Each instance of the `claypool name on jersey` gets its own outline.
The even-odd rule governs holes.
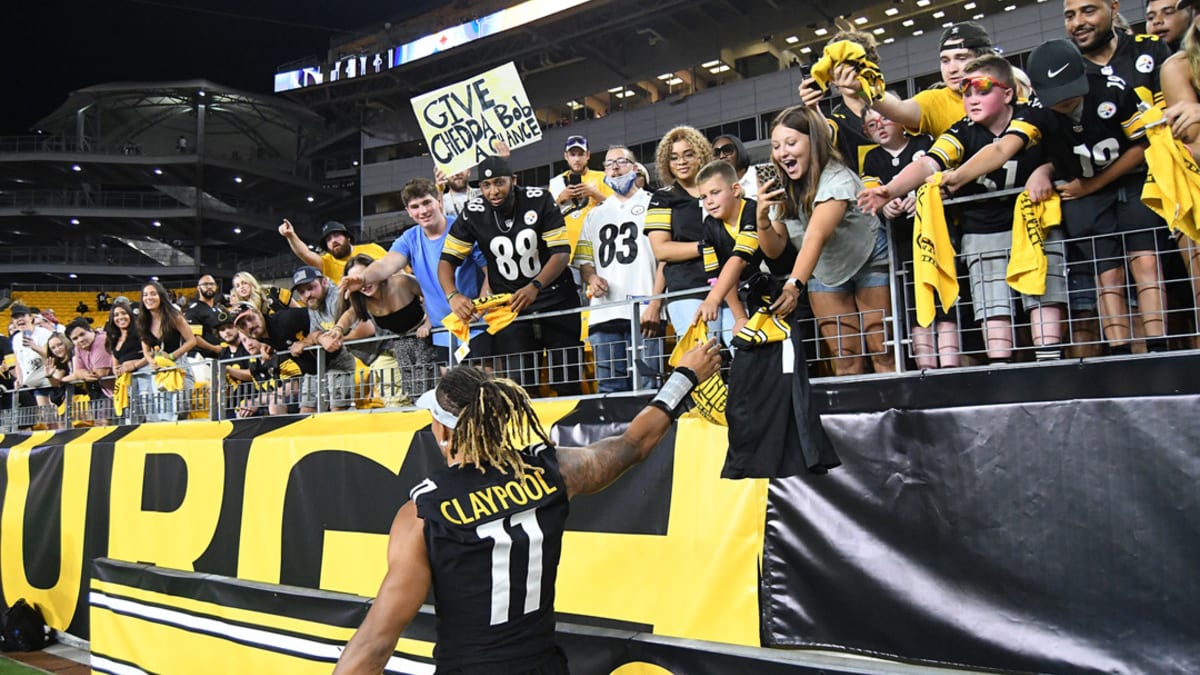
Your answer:
[[[482,489],[471,491],[467,495],[444,500],[439,505],[440,512],[449,522],[459,525],[464,525],[494,516],[503,512],[538,501],[548,495],[558,492],[559,488],[548,484],[540,471],[534,470],[499,485],[493,485]]]

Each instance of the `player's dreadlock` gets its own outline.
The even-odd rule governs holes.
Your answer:
[[[519,452],[529,430],[544,442],[550,442],[538,419],[527,394],[521,386],[508,378],[492,378],[480,369],[469,366],[459,366],[447,372],[437,388],[438,403],[449,412],[458,415],[458,423],[454,432],[454,452],[465,462],[473,464],[483,471],[488,464],[506,474],[509,467],[520,477],[528,467]]]

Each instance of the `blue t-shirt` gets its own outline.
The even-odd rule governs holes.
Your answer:
[[[445,239],[454,220],[453,216],[447,215],[447,227],[442,236],[433,240],[427,237],[420,226],[411,227],[393,242],[389,252],[398,252],[406,257],[425,297],[425,309],[435,330],[442,327],[441,320],[452,312],[439,283],[437,272]],[[472,299],[478,297],[487,263],[477,245],[471,252],[470,261],[458,266],[455,275],[455,284],[460,293]],[[433,344],[440,346],[449,346],[448,334],[442,330],[433,333]]]

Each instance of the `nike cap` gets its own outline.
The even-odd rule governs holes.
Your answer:
[[[1083,57],[1077,47],[1071,41],[1064,39],[1055,39],[1047,42],[1035,48],[1028,58],[1026,70],[1029,76],[1035,94],[1041,105],[1048,108],[1072,97],[1085,95],[1089,89]]]

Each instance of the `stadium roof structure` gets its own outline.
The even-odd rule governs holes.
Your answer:
[[[168,275],[178,268],[194,268],[203,255],[205,266],[280,251],[281,241],[275,229],[285,216],[304,229],[315,227],[326,209],[356,202],[344,185],[333,186],[312,158],[337,135],[319,114],[282,97],[244,92],[202,79],[162,83],[109,83],[78,90],[38,124],[38,135],[0,138],[0,252],[0,273],[44,269],[64,246],[87,253],[103,247],[121,251],[87,263],[110,272],[112,259],[137,271],[156,270]],[[18,253],[30,248],[40,249],[45,255]],[[77,271],[79,261],[61,264]]]

